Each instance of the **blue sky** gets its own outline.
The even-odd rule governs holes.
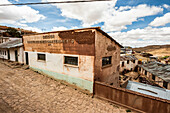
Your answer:
[[[70,29],[90,27],[100,26],[102,30],[103,30],[113,37],[116,40],[120,43],[125,46],[140,47],[140,46],[170,44],[170,0],[113,0],[109,2],[78,3],[76,4],[60,4],[38,5],[20,6],[16,6],[0,7],[0,25],[5,25],[14,27],[18,27],[39,32],[45,32],[61,30]],[[37,2],[54,1],[58,1],[56,0],[1,0],[0,4],[15,3]],[[61,0],[59,1],[65,1]]]

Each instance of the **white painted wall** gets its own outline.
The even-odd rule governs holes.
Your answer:
[[[75,55],[67,54],[60,54],[48,53],[44,53],[42,54],[46,54],[46,61],[38,61],[37,58],[37,53],[43,53],[41,52],[28,52],[29,61],[29,65],[32,67],[33,67],[46,70],[63,74],[87,80],[92,81],[94,80],[94,56]],[[66,65],[64,63],[64,56],[77,56],[78,58],[78,66],[74,66]],[[24,56],[24,62],[26,63],[25,57],[25,53]],[[26,50],[25,52],[27,52]]]
[[[7,59],[7,50],[5,49],[0,49],[1,50],[0,57],[0,58],[5,59]],[[5,51],[6,51],[6,55],[5,56]],[[4,54],[1,53],[3,53],[4,51]]]
[[[134,69],[138,64],[138,59],[137,61],[136,59],[134,64],[133,61],[129,61],[129,64],[127,64],[127,61],[120,61],[120,71],[121,73],[124,69],[128,70],[131,70],[131,68]],[[124,62],[124,66],[122,68],[122,62]]]
[[[15,50],[19,51],[18,52],[18,62],[20,63],[24,63],[24,59],[23,54],[24,54],[23,47],[19,47],[17,48],[11,48],[9,49],[10,53],[10,59],[11,61],[15,61]],[[4,51],[5,50],[6,51],[6,55],[4,55],[0,54],[0,58],[8,59],[8,54],[7,49],[1,49],[1,52],[3,50]]]

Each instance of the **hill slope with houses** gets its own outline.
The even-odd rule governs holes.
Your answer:
[[[132,49],[135,51],[142,52],[146,52],[154,55],[155,56],[161,57],[166,56],[170,56],[170,45],[150,45],[150,46],[135,48]]]
[[[29,30],[23,30],[25,29],[11,27],[5,26],[0,25],[0,36],[7,37],[17,37],[21,38],[22,36],[22,35],[26,34],[30,34],[37,33]]]

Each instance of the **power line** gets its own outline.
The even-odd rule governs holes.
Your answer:
[[[25,3],[11,4],[0,4],[0,6],[5,6],[18,5],[33,5],[46,4],[56,4],[69,3],[77,3],[90,2],[94,2],[107,1],[112,1],[110,0],[80,0],[78,1],[68,1],[54,2],[44,2],[30,3]]]

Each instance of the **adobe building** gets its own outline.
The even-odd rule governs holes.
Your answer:
[[[29,65],[32,69],[56,79],[64,80],[81,88],[87,90],[91,93],[93,93],[93,84],[95,80],[101,81],[109,84],[118,85],[120,57],[120,49],[122,46],[106,33],[99,28],[101,27],[92,27],[94,28],[89,28],[69,30],[52,32],[32,34],[33,35],[24,35],[23,38],[25,57],[25,63]]]
[[[22,38],[12,38],[11,40],[1,43],[0,44],[0,58],[2,59],[6,59],[12,61],[18,62],[20,63],[24,63],[24,51],[23,47]]]

